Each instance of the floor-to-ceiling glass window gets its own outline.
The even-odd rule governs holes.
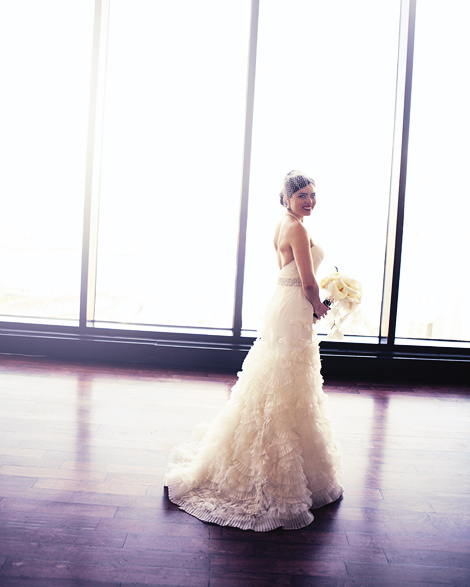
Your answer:
[[[417,4],[407,181],[406,187],[404,231],[396,335],[404,339],[417,339],[461,341],[470,340],[470,316],[466,309],[467,293],[470,289],[470,274],[467,267],[470,250],[470,232],[468,226],[470,211],[470,186],[468,174],[470,158],[470,39],[467,26],[470,21],[470,5],[466,2],[454,0],[444,3],[437,0],[427,0]]]
[[[407,39],[406,17],[410,2],[369,0],[325,2],[318,0],[202,1],[124,0],[18,0],[0,3],[0,160],[0,319],[15,330],[14,322],[66,325],[92,336],[94,327],[153,332],[171,331],[177,338],[211,329],[226,342],[239,344],[240,311],[242,315],[242,336],[253,336],[272,290],[278,270],[272,242],[274,226],[283,213],[279,200],[282,177],[295,167],[316,178],[317,206],[307,225],[315,241],[321,244],[326,254],[319,277],[335,266],[363,284],[362,320],[344,329],[364,343],[386,335],[389,311],[398,342],[468,347],[470,322],[462,302],[470,286],[466,264],[470,243],[467,224],[470,196],[465,174],[470,156],[470,42],[465,28],[470,12],[464,0],[418,0],[411,100],[409,144],[398,145],[403,123],[404,68]],[[387,297],[399,282],[392,279],[393,246],[389,246],[384,274],[386,240],[394,241],[399,170],[407,168],[403,239],[397,313]],[[243,248],[244,220],[248,217],[246,257]],[[244,288],[236,272],[244,265]],[[82,254],[84,207],[86,240]],[[250,98],[254,75],[254,111]]]
[[[99,236],[95,320],[99,322],[226,328],[232,327],[241,188],[250,22],[250,1],[224,2],[213,0],[170,2],[110,0],[101,172]]]
[[[79,320],[80,279],[85,172],[94,5],[92,0],[71,1],[57,0],[16,0],[0,3],[0,71],[2,88],[0,94],[0,202],[0,315],[23,320]]]
[[[322,271],[337,267],[343,272],[360,281],[363,286],[363,321],[350,332],[368,336],[378,336],[382,293],[393,136],[400,12],[400,1],[394,0],[383,3],[370,0],[332,2],[292,0],[274,0],[260,3],[259,35],[255,97],[254,122],[243,321],[243,328],[256,329],[261,312],[272,289],[277,270],[272,240],[275,222],[283,213],[278,196],[283,176],[292,169],[300,169],[316,179],[317,204],[313,216],[306,223],[314,239],[321,244],[326,253]]]

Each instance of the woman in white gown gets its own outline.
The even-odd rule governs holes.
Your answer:
[[[323,251],[310,237],[303,225],[304,218],[310,216],[315,206],[315,185],[312,179],[300,172],[294,171],[285,176],[280,202],[288,209],[275,230],[274,244],[280,269],[277,288],[267,310],[260,334],[247,356],[227,404],[210,424],[197,427],[190,442],[178,446],[171,452],[165,480],[170,500],[182,509],[203,521],[257,531],[268,531],[278,527],[296,529],[308,525],[314,519],[311,511],[337,500],[342,494],[340,456],[326,407],[326,396],[323,392],[318,343],[313,328],[313,317],[322,318],[329,309],[321,302],[315,273],[323,257]]]

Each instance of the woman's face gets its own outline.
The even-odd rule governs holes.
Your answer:
[[[312,183],[294,193],[291,198],[288,199],[288,206],[293,213],[299,216],[310,216],[311,213],[316,204],[315,193],[315,187]]]

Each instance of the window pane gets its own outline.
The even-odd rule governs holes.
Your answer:
[[[112,0],[110,10],[108,66],[105,106],[96,304],[95,317],[96,321],[228,328],[232,327],[242,168],[250,15],[250,3],[246,0],[227,3],[214,0],[173,2],[149,0]]]
[[[259,316],[271,292],[278,271],[272,241],[275,222],[284,212],[278,197],[283,176],[292,169],[300,169],[316,179],[317,204],[314,214],[305,223],[315,241],[320,243],[326,255],[320,271],[324,273],[334,267],[360,281],[364,291],[363,303],[364,323],[354,334],[378,336],[382,293],[394,117],[400,4],[399,0],[382,3],[372,0],[328,2],[308,0],[274,0],[261,3],[249,215],[246,281],[243,319],[244,329],[257,328]]]
[[[470,341],[470,316],[462,304],[470,288],[468,257],[470,250],[470,236],[468,225],[470,210],[470,185],[468,179],[468,170],[470,158],[470,38],[468,34],[468,23],[470,19],[470,5],[462,0],[437,1],[429,0],[418,4],[417,11],[409,144],[404,234],[397,321],[397,337]]]
[[[0,156],[2,163],[0,182],[2,209],[0,216],[0,252],[1,258],[0,315],[49,319],[78,319],[79,309],[82,231],[91,52],[93,23],[93,1],[78,2],[59,0],[17,0],[0,4],[0,68],[2,83],[0,102]]]

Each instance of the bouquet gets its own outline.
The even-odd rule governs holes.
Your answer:
[[[320,287],[325,291],[327,298],[325,302],[332,307],[326,318],[330,325],[330,331],[327,338],[335,340],[342,340],[344,336],[341,327],[345,320],[353,314],[355,314],[362,298],[362,288],[359,282],[347,276],[340,273],[335,266],[335,270],[324,277],[320,283]]]

